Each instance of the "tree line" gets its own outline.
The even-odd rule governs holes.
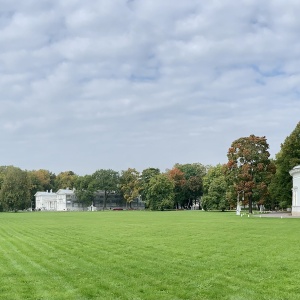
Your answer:
[[[286,208],[291,205],[292,197],[292,181],[289,171],[295,166],[300,164],[300,121],[294,130],[281,145],[281,149],[274,159],[270,159],[269,146],[266,138],[253,135],[242,137],[232,142],[227,153],[228,163],[210,166],[199,163],[181,164],[176,164],[171,168],[162,172],[157,168],[148,168],[140,172],[133,168],[129,168],[120,172],[109,169],[100,169],[89,175],[80,176],[71,171],[62,172],[57,175],[47,170],[25,170],[12,166],[0,166],[0,211],[14,211],[34,208],[36,191],[41,191],[74,188],[77,197],[77,201],[84,205],[91,204],[94,198],[95,192],[100,190],[104,191],[104,209],[106,206],[108,195],[116,192],[122,194],[125,203],[129,208],[136,197],[145,202],[147,208],[153,210],[178,209],[188,209],[196,206],[205,210],[222,210],[235,209],[237,200],[241,200],[243,205],[248,206],[250,214],[254,206],[262,205],[267,209]]]
[[[289,173],[292,168],[300,164],[300,121],[295,128],[290,135],[286,137],[274,159],[270,159],[269,146],[266,137],[260,137],[253,135],[246,137],[242,137],[232,142],[227,154],[228,160],[226,164],[211,167],[203,179],[203,189],[202,206],[206,209],[216,209],[223,210],[237,207],[237,200],[241,200],[242,204],[249,207],[249,211],[251,214],[254,205],[259,206],[263,205],[267,209],[271,210],[278,209],[285,209],[292,206],[292,178]]]

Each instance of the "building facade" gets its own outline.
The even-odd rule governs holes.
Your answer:
[[[41,192],[37,192],[35,195],[35,209],[39,211],[63,211],[74,210],[74,211],[83,209],[76,200],[75,190],[65,189],[60,189],[55,193],[53,193],[51,189],[51,191]]]
[[[53,193],[52,190],[51,191],[41,192],[37,192],[35,195],[35,206],[36,210],[56,210],[57,208],[57,197],[56,193]]]
[[[300,186],[300,165],[299,165],[297,166],[296,166],[289,172],[292,177],[293,175],[293,179],[292,198],[292,216],[300,216],[300,196],[299,192]]]
[[[122,195],[114,192],[107,195],[107,198],[105,202],[105,192],[100,190],[95,193],[93,198],[90,203],[86,204],[82,204],[80,200],[76,198],[75,189],[72,190],[68,189],[59,189],[55,194],[51,191],[41,192],[37,192],[35,195],[35,209],[39,211],[78,211],[87,210],[91,211],[109,209],[107,210],[122,209],[145,209],[145,204],[140,198],[136,198],[131,204],[126,204]]]

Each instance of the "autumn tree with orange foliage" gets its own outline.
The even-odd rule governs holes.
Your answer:
[[[231,185],[232,185],[237,193],[243,191],[249,206],[249,213],[252,213],[252,206],[254,200],[259,204],[263,204],[265,200],[269,197],[268,186],[275,171],[275,167],[269,158],[270,154],[268,150],[269,146],[265,137],[259,137],[251,134],[249,137],[242,137],[234,141],[228,151],[227,176]]]
[[[199,203],[200,198],[203,194],[203,178],[206,174],[209,166],[205,166],[199,163],[186,164],[182,164],[176,163],[172,170],[167,170],[167,174],[169,178],[173,181],[175,188],[174,187],[175,202],[175,208],[180,208],[189,209],[194,204]]]

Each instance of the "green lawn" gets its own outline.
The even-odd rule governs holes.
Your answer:
[[[238,217],[231,213],[210,213],[195,211],[164,212],[108,211],[109,212],[51,213],[40,212],[28,213],[0,213],[0,299],[156,299],[256,299],[300,299],[300,219],[283,219],[248,217]]]

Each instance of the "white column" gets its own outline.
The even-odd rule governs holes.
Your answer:
[[[298,195],[298,186],[300,186],[300,165],[296,166],[289,172],[290,174],[293,178],[292,198],[292,215],[295,216],[300,216],[300,204],[299,202],[300,198]]]

